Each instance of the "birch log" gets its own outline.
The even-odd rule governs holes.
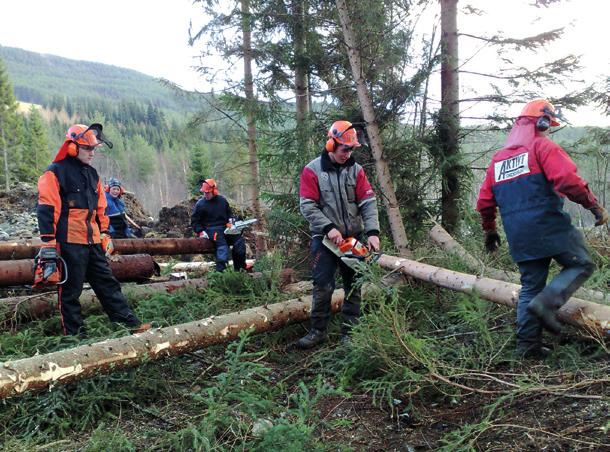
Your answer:
[[[250,329],[257,333],[277,330],[287,325],[307,320],[310,315],[312,296],[304,296],[289,301],[248,309],[238,312],[168,327],[155,329],[142,333],[28,358],[0,363],[0,398],[15,396],[28,391],[44,389],[138,365],[144,362],[181,354],[213,345],[228,342],[238,337],[239,332]],[[341,307],[344,296],[343,290],[336,290],[332,297],[332,312],[337,312]]]
[[[519,273],[497,269],[492,267],[488,267],[474,257],[440,225],[436,224],[429,232],[429,237],[440,247],[447,252],[456,256],[472,271],[481,275],[485,274],[490,278],[508,282],[519,283],[520,279]],[[610,304],[610,294],[584,288],[580,288],[575,295],[585,298],[585,299],[606,304]]]
[[[382,254],[378,261],[379,265],[389,270],[399,271],[406,275],[430,282],[441,287],[464,293],[476,293],[489,301],[515,308],[517,303],[520,286],[512,283],[457,272],[411,260]],[[558,312],[558,317],[562,321],[602,336],[610,337],[610,306],[591,302],[576,298],[571,298]]]

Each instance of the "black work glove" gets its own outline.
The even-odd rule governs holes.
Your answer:
[[[595,217],[596,221],[594,226],[600,226],[609,222],[609,217],[608,213],[605,208],[597,204],[589,209]]]
[[[486,231],[485,242],[485,247],[488,253],[492,253],[498,250],[501,244],[501,240],[496,230]]]

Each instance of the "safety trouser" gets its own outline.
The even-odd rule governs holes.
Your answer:
[[[206,234],[208,235],[209,239],[213,241],[215,246],[215,254],[216,270],[221,272],[225,270],[229,260],[229,247],[232,246],[231,254],[235,271],[246,270],[246,250],[245,241],[241,234],[229,235],[224,234],[225,226],[220,227],[210,227],[205,229]]]
[[[567,238],[568,250],[557,255],[529,261],[518,262],[521,278],[521,289],[517,309],[517,347],[525,349],[540,344],[542,329],[542,324],[538,317],[526,309],[533,297],[540,296],[552,301],[549,307],[555,310],[560,308],[573,294],[593,273],[595,266],[586,247],[582,234],[574,228]],[[553,258],[563,269],[546,285],[550,264]]]
[[[335,287],[335,274],[338,266],[341,273],[345,297],[342,307],[342,324],[341,328],[342,334],[347,334],[351,328],[357,321],[360,315],[361,293],[360,287],[354,287],[355,272],[343,262],[322,243],[324,237],[314,236],[312,240],[311,251],[313,262],[312,274],[313,278],[313,289],[311,317],[311,327],[320,331],[326,331],[331,316],[331,300]]]
[[[67,281],[59,287],[59,307],[64,334],[69,335],[86,334],[79,300],[85,279],[88,281],[106,313],[111,321],[121,323],[131,327],[140,326],[140,321],[129,307],[123,294],[119,283],[113,275],[100,245],[86,245],[66,243],[60,243],[59,251],[66,264],[68,275]]]

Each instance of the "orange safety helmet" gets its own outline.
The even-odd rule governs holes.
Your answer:
[[[539,118],[548,117],[550,124],[546,126],[547,130],[549,126],[561,126],[557,119],[559,116],[554,106],[548,101],[544,99],[540,98],[541,99],[535,99],[527,103],[519,116],[521,117],[525,116]]]
[[[333,123],[328,132],[328,139],[325,146],[326,151],[330,152],[334,151],[337,143],[347,146],[357,147],[361,146],[358,140],[356,131],[350,121],[340,120]]]
[[[202,184],[200,191],[203,193],[212,193],[214,197],[215,196],[219,195],[219,191],[216,182],[214,179],[210,178],[211,179],[206,179]]]
[[[81,124],[76,124],[70,127],[67,132],[65,141],[59,150],[53,162],[57,162],[64,159],[67,156],[76,157],[78,154],[78,145],[96,147],[106,144],[110,149],[114,145],[104,137],[102,133],[103,127],[100,123],[95,123],[88,126]]]

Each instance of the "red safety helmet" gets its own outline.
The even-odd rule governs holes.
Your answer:
[[[219,194],[219,191],[215,180],[211,178],[210,179],[206,179],[202,184],[200,191],[203,193],[211,193],[215,196]]]
[[[544,99],[540,98],[541,99],[535,99],[527,103],[519,116],[521,117],[525,116],[539,118],[544,117],[548,117],[550,121],[550,126],[556,127],[561,125],[558,121],[559,115],[554,106],[548,101]]]
[[[362,145],[358,142],[357,133],[350,121],[340,120],[333,123],[327,134],[329,138],[326,143],[325,148],[328,152],[332,152],[335,150],[336,144],[340,144],[352,147],[359,147]]]

